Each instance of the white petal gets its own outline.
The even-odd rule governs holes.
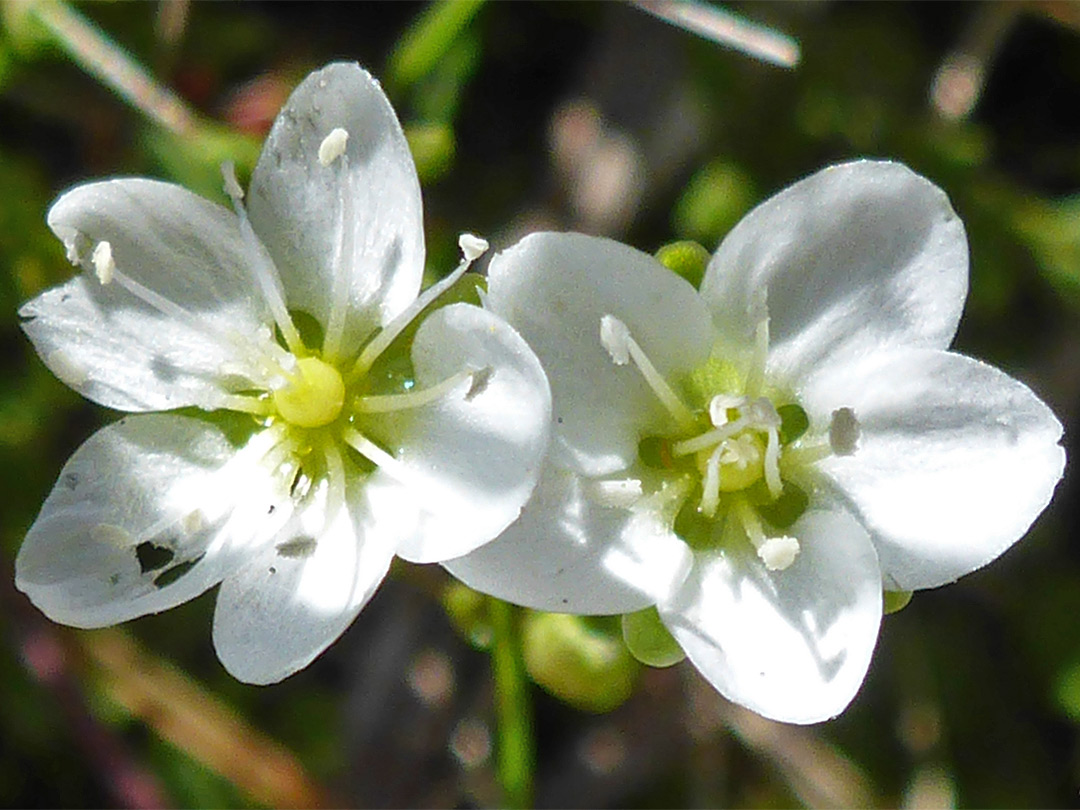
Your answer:
[[[737,342],[753,334],[755,296],[766,290],[771,339],[770,367],[777,374],[794,380],[825,359],[871,352],[885,346],[947,347],[955,333],[967,292],[968,254],[963,226],[942,190],[898,163],[860,161],[827,168],[789,187],[751,211],[724,239],[708,267],[701,291],[722,331]]]
[[[601,319],[609,315],[626,324],[631,335],[669,383],[707,360],[713,342],[712,325],[698,294],[688,283],[647,255],[611,240],[570,233],[543,233],[531,235],[491,259],[488,307],[508,320],[534,348],[551,381],[556,428],[555,459],[586,475],[603,475],[625,468],[636,459],[637,445],[643,433],[671,431],[671,419],[634,365],[616,366],[600,339]]]
[[[48,213],[49,226],[64,242],[72,259],[90,271],[33,299],[22,307],[23,327],[46,364],[64,381],[95,402],[123,410],[160,410],[213,401],[228,375],[245,372],[252,366],[251,337],[269,318],[247,266],[235,217],[228,211],[177,186],[145,179],[120,179],[78,186],[61,196]],[[167,316],[130,293],[115,277],[107,284],[99,283],[93,256],[102,258],[111,253],[107,278],[121,272],[193,316],[187,320]],[[109,251],[98,248],[107,241]]]
[[[172,415],[140,415],[119,421],[95,433],[71,456],[24,542],[16,562],[16,583],[47,616],[59,622],[80,627],[101,627],[169,608],[196,596],[219,581],[231,563],[235,547],[272,528],[268,514],[276,501],[256,463],[237,465],[244,460],[218,429],[198,420]],[[175,581],[162,585],[161,576]]]
[[[397,554],[414,562],[439,562],[465,554],[495,537],[517,517],[536,484],[549,436],[551,409],[549,388],[538,360],[519,335],[495,314],[468,304],[453,304],[437,310],[422,323],[413,342],[412,355],[418,389],[432,386],[463,370],[484,371],[485,385],[448,395],[423,407],[381,416],[374,437],[393,449],[406,474],[395,491],[388,482],[380,490],[386,520],[398,524],[402,543]]]
[[[876,557],[866,533],[853,518],[840,512],[808,512],[792,527],[802,549],[793,563],[783,571],[769,572],[748,544],[716,554],[701,554],[683,588],[669,604],[659,606],[662,619],[706,679],[726,697],[766,717],[787,722],[812,723],[834,717],[848,705],[860,687],[873,653],[882,611],[882,593]]]
[[[393,538],[377,522],[362,486],[352,482],[345,505],[327,520],[325,497],[317,497],[278,534],[273,543],[264,544],[237,572],[227,575],[219,592],[213,628],[215,650],[226,669],[235,677],[247,683],[266,684],[277,682],[306,666],[344,632],[381,583],[393,558]]]
[[[417,297],[423,272],[424,252],[420,188],[411,154],[393,109],[376,80],[354,63],[334,63],[309,75],[292,94],[275,121],[253,175],[247,205],[254,228],[271,253],[281,275],[288,305],[314,315],[324,327],[329,323],[335,290],[336,255],[340,246],[346,246],[342,261],[347,278],[343,289],[348,305],[342,344],[347,355],[376,327],[384,324]],[[341,152],[329,166],[320,165],[320,146],[338,128],[348,135]],[[347,232],[340,231],[343,213]]]
[[[520,517],[496,540],[461,558],[444,563],[444,567],[470,587],[496,597],[534,609],[590,615],[618,614],[639,610],[669,596],[685,576],[691,561],[689,550],[674,534],[651,514],[636,513],[605,502],[592,488],[597,484],[548,463],[533,496]]]
[[[989,562],[1018,540],[1048,503],[1063,472],[1065,453],[1059,445],[1063,428],[1050,410],[1024,385],[984,363],[956,354],[926,350],[897,350],[851,364],[831,366],[809,380],[800,395],[805,409],[816,416],[844,406],[852,408],[862,430],[853,455],[828,459],[820,466],[857,510],[872,533],[889,587],[910,590],[942,585]]]

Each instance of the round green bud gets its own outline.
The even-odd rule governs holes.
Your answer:
[[[531,612],[525,614],[522,627],[523,661],[531,678],[549,693],[578,709],[599,713],[610,711],[623,703],[631,694],[640,668],[618,636],[617,625],[606,631],[602,621],[574,615]]]
[[[659,262],[689,282],[697,289],[700,285],[710,258],[708,251],[699,243],[691,241],[679,241],[662,246],[656,253],[655,257]]]

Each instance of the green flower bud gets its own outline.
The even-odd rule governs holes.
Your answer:
[[[526,669],[533,680],[552,695],[583,711],[602,713],[612,710],[623,703],[631,694],[640,668],[617,635],[617,628],[612,621],[565,614],[529,612],[524,615],[522,631],[523,655]]]
[[[696,288],[700,286],[706,268],[710,258],[710,254],[702,245],[692,241],[679,241],[662,246],[655,254],[655,258],[663,265],[691,283]]]

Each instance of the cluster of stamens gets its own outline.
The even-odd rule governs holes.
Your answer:
[[[398,479],[408,479],[408,472],[392,453],[371,438],[378,414],[420,407],[447,396],[473,397],[488,381],[492,369],[464,369],[433,385],[418,389],[411,378],[390,387],[371,373],[379,359],[408,326],[431,303],[457,281],[489,246],[483,239],[464,233],[459,240],[464,260],[453,273],[421,294],[404,310],[374,334],[354,358],[346,356],[343,347],[351,275],[353,215],[348,175],[347,132],[339,127],[323,138],[317,153],[318,164],[326,170],[341,172],[334,272],[328,318],[319,348],[306,345],[282,296],[280,277],[271,257],[252,228],[243,204],[243,194],[231,165],[224,165],[225,189],[233,203],[254,278],[271,312],[278,339],[270,325],[264,325],[253,336],[223,329],[141,284],[118,266],[110,241],[95,242],[88,261],[101,285],[116,284],[169,319],[178,320],[219,345],[228,346],[239,361],[222,370],[222,376],[244,380],[237,390],[221,391],[200,406],[208,410],[222,409],[254,415],[274,441],[258,443],[261,463],[289,482],[293,499],[302,499],[315,479],[326,481],[330,499],[329,520],[345,498],[343,445],[359,454],[358,465],[369,470],[373,464]]]
[[[661,374],[621,320],[606,314],[600,324],[600,341],[618,366],[633,362],[676,426],[671,436],[644,436],[639,447],[642,463],[690,483],[678,489],[683,499],[674,528],[690,545],[710,547],[722,544],[733,521],[769,570],[784,570],[794,562],[800,549],[797,539],[784,533],[805,510],[808,500],[804,491],[791,480],[828,455],[854,453],[859,430],[853,411],[845,407],[834,412],[828,437],[802,438],[809,424],[806,414],[797,403],[790,402],[778,408],[765,393],[765,363],[768,347],[767,315],[759,323],[749,370],[741,377],[742,393],[713,392],[701,408],[692,408]]]

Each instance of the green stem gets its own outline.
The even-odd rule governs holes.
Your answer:
[[[527,808],[532,806],[533,784],[534,749],[531,702],[528,681],[522,659],[517,611],[514,607],[492,597],[489,601],[489,611],[493,632],[492,663],[495,692],[497,777],[503,791],[503,806],[510,808]]]
[[[180,97],[164,87],[95,25],[61,0],[44,0],[32,4],[30,8],[39,20],[52,34],[60,46],[78,63],[144,114],[178,136],[190,135],[197,127],[197,117]]]

